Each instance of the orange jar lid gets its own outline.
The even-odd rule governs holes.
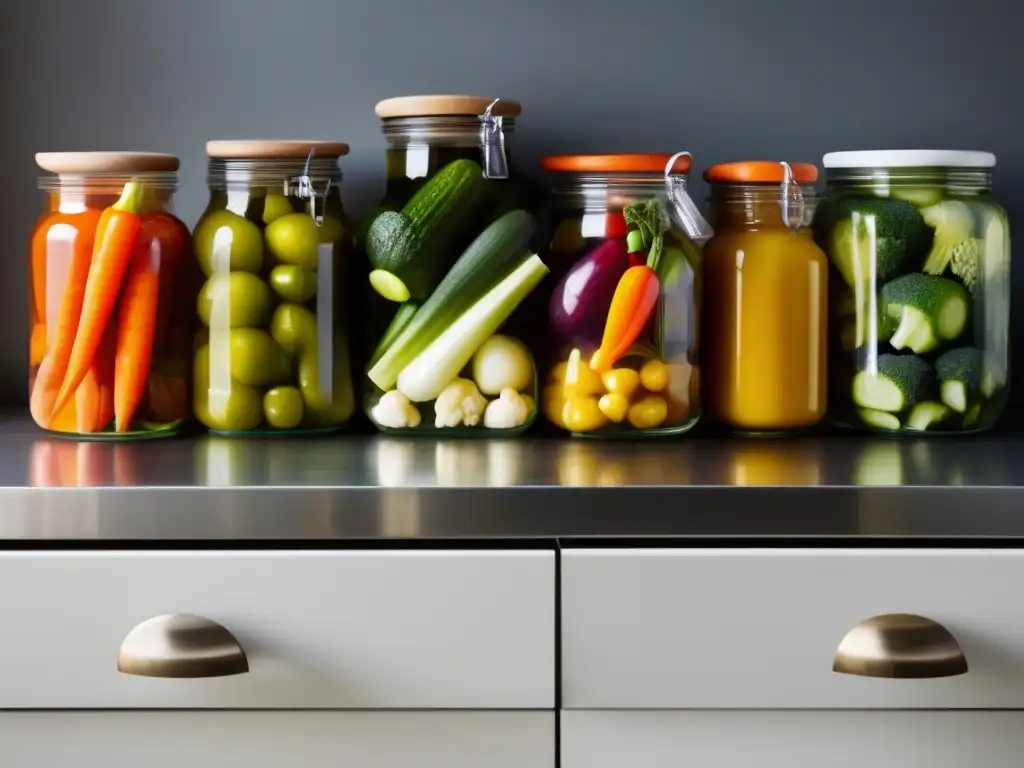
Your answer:
[[[551,172],[586,173],[664,173],[667,164],[673,155],[665,152],[664,154],[589,154],[544,156],[539,163],[543,170]],[[676,174],[688,174],[691,168],[691,158],[685,155],[678,158],[671,171]]]
[[[784,179],[783,167],[777,161],[741,161],[715,165],[706,169],[703,175],[705,181],[709,183],[741,184],[746,183],[782,183]],[[801,184],[815,182],[818,177],[818,170],[815,165],[806,163],[790,163],[794,181]]]

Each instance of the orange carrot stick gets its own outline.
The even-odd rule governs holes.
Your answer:
[[[54,408],[59,411],[69,400],[88,372],[101,341],[119,292],[124,275],[133,254],[141,223],[137,212],[141,206],[144,190],[139,182],[131,182],[125,185],[121,198],[103,213],[98,226],[94,249],[86,283],[80,321],[65,374]]]
[[[48,351],[50,356],[45,377],[41,370],[33,394],[40,410],[33,410],[33,417],[41,427],[50,428],[59,409],[54,407],[69,364],[82,310],[87,279],[89,274],[97,229],[91,226],[91,222],[85,222],[78,228],[73,241],[71,258],[67,268],[62,297],[53,332],[53,339]],[[51,313],[49,323],[55,323]],[[52,275],[47,275],[47,279],[56,278]],[[47,391],[40,390],[40,385],[45,387]],[[43,301],[45,307],[45,294]]]
[[[620,279],[611,303],[600,348],[592,356],[590,366],[596,373],[602,373],[612,368],[616,362],[624,356],[635,342],[647,323],[660,296],[660,283],[656,272],[648,265],[636,265],[627,269]]]
[[[160,295],[160,260],[159,245],[155,242],[142,242],[134,254],[126,276],[118,314],[114,382],[114,399],[115,427],[117,432],[126,432],[147,390]]]
[[[76,415],[78,432],[82,434],[91,434],[103,430],[114,417],[114,361],[116,337],[116,324],[109,323],[89,371],[75,392]]]

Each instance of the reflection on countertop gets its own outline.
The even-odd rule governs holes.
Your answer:
[[[769,487],[860,486],[1016,486],[1024,482],[1024,448],[1009,440],[869,440],[865,439],[719,440],[649,443],[536,440],[446,440],[351,437],[309,440],[242,440],[213,436],[136,443],[76,442],[36,434],[28,436],[6,433],[0,440],[0,487],[61,488],[106,487],[308,487],[449,488],[699,486]]]
[[[701,437],[669,442],[604,442],[585,440],[443,440],[339,435],[330,438],[241,440],[207,435],[133,443],[75,442],[48,437],[23,417],[0,418],[0,539],[195,540],[451,539],[643,537],[1024,537],[1024,442],[1006,436],[900,441],[835,436],[772,440]]]

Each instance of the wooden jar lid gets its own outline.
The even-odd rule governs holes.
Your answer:
[[[176,172],[180,166],[180,159],[174,155],[162,153],[142,152],[89,151],[85,152],[42,152],[35,155],[36,163],[42,170],[57,174],[124,173],[165,173]]]
[[[207,142],[206,153],[209,158],[226,159],[305,159],[309,154],[311,148],[315,148],[315,157],[324,158],[338,158],[349,154],[349,145],[345,142],[321,140],[214,140]]]
[[[380,118],[424,117],[433,116],[478,116],[483,114],[487,108],[495,99],[491,97],[460,95],[420,95],[391,98],[378,102],[375,111]],[[497,103],[492,110],[492,115],[504,117],[517,117],[521,112],[520,102],[502,98]]]

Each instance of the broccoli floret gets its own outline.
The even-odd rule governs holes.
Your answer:
[[[843,201],[837,204],[830,217],[830,229],[825,244],[837,269],[856,294],[870,282],[872,275],[877,283],[884,283],[904,272],[913,261],[928,251],[932,243],[932,233],[915,207],[903,201],[879,198],[863,198]]]
[[[927,252],[932,243],[932,233],[915,207],[903,201],[883,198],[846,199],[829,208],[816,224],[818,241],[830,256],[833,263],[847,285],[852,289],[855,319],[854,343],[858,347],[869,342],[872,298],[878,286],[905,272]]]
[[[883,286],[880,296],[882,311],[891,318],[898,318],[899,322],[888,341],[896,349],[908,348],[918,354],[933,350],[941,340],[949,341],[957,338],[966,327],[969,311],[969,295],[962,285],[952,280],[919,273],[913,273],[896,279]]]
[[[979,349],[972,347],[964,347],[951,350],[940,356],[935,363],[935,369],[940,381],[941,401],[958,413],[965,413],[972,402],[976,400],[980,392],[983,368],[983,355]]]
[[[893,413],[900,412],[919,402],[927,400],[934,386],[934,370],[924,359],[911,355],[901,355],[882,354],[877,358],[877,371],[865,370],[858,372],[853,381],[853,400],[864,408]]]
[[[978,282],[979,263],[981,258],[983,242],[980,238],[971,238],[952,247],[949,264],[950,271],[961,280],[967,289],[973,292]]]
[[[941,275],[948,268],[954,248],[971,239],[974,228],[974,219],[970,208],[966,203],[956,200],[946,200],[937,204],[921,209],[920,213],[926,224],[934,230],[932,246],[923,266],[923,271],[932,275]]]

